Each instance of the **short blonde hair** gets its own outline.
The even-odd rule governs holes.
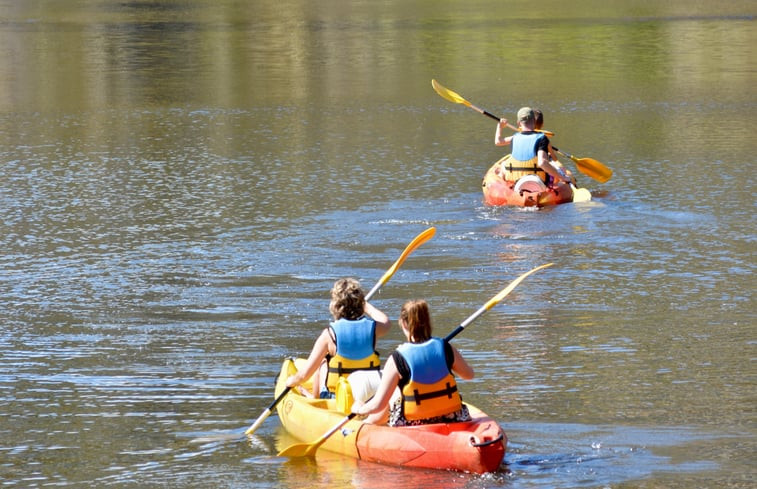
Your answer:
[[[522,107],[517,114],[517,118],[518,122],[527,122],[535,120],[535,115],[533,109],[529,107]]]
[[[354,320],[363,316],[365,307],[365,297],[358,280],[351,278],[343,278],[336,281],[331,290],[331,298],[329,310],[335,320],[345,318],[343,319]]]

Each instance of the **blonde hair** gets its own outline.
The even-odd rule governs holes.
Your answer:
[[[431,320],[428,305],[425,300],[410,300],[404,303],[400,312],[400,319],[404,322],[405,326],[409,333],[412,342],[417,343],[422,343],[430,339],[432,330]]]
[[[359,318],[364,315],[365,301],[365,297],[358,281],[352,278],[343,278],[336,281],[331,290],[331,298],[329,310],[335,320],[345,318],[343,319],[354,320]]]

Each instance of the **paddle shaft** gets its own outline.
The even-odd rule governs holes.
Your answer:
[[[569,156],[576,164],[579,171],[600,182],[603,183],[610,179],[612,175],[612,170],[600,162],[591,158],[577,158]],[[432,79],[432,86],[437,93],[442,97],[454,103],[458,103],[463,104],[497,121],[502,119],[472,104],[457,93],[444,87],[434,79]],[[539,129],[537,132],[541,132],[550,137],[555,136],[552,132]],[[510,124],[506,125],[511,129],[516,131],[520,130]],[[583,196],[585,198],[588,191],[586,191]]]
[[[432,79],[432,87],[440,96],[451,102],[465,105],[499,122],[500,118],[481,108],[477,107],[457,93],[445,87],[434,79]],[[543,130],[537,130],[537,132],[541,132],[549,136],[554,136],[554,132]],[[513,129],[517,131],[514,127]]]
[[[413,251],[418,247],[433,237],[436,231],[435,226],[427,229],[414,238],[397,260],[387,271],[365,297],[367,302],[393,275],[409,255]]]
[[[339,422],[320,437],[316,441],[309,443],[294,444],[280,451],[276,456],[283,457],[291,457],[314,456],[318,448],[330,438],[333,434],[339,430],[348,422],[356,416],[356,413],[350,413],[339,421]]]
[[[470,316],[445,337],[444,341],[449,341],[460,333],[472,322],[504,299],[521,281],[534,272],[553,265],[553,263],[549,263],[534,268],[527,272],[521,275],[513,281],[504,289],[476,311],[475,313]]]
[[[268,417],[276,406],[290,391],[292,387],[286,387],[279,396],[277,396],[273,402],[263,412],[250,427],[245,432],[246,435],[250,435],[255,432],[258,428]]]
[[[470,107],[491,118],[497,121],[501,121],[501,118],[491,113],[486,110],[479,108],[471,104]],[[518,129],[516,128],[512,128],[517,131]]]
[[[410,254],[414,250],[433,237],[436,231],[435,227],[431,227],[422,232],[414,238],[409,245],[405,248],[400,256],[381,278],[365,297],[367,302],[393,275]],[[286,387],[282,392],[245,432],[248,436],[255,432],[257,429],[272,412],[278,403],[291,391],[291,387]]]
[[[472,104],[468,104],[468,106],[481,113],[499,122],[501,118],[491,113]],[[539,129],[535,129],[534,131],[543,133],[550,137],[554,136],[554,132]],[[508,122],[506,125],[509,128],[517,132],[521,132],[521,130]]]
[[[577,163],[581,159],[579,158],[578,158],[569,153],[565,152],[562,151],[553,145],[554,146],[552,146],[555,151],[565,156],[566,156],[572,160]]]

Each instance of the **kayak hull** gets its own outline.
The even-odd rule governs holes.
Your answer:
[[[573,202],[573,190],[569,183],[561,182],[549,186],[543,191],[522,190],[516,191],[514,182],[505,181],[503,177],[502,163],[507,161],[511,155],[507,155],[492,165],[483,178],[482,188],[485,204],[495,206],[503,206],[507,205],[527,207],[543,207]]]
[[[326,440],[320,448],[366,461],[410,467],[450,470],[474,473],[495,472],[500,466],[505,454],[507,439],[497,422],[475,407],[468,404],[473,420],[467,422],[437,423],[417,426],[397,427],[368,424],[354,418]],[[345,413],[336,410],[336,400],[309,399],[293,389],[278,405],[278,412],[282,425],[291,436],[305,442],[314,442],[345,418]],[[288,359],[284,363],[276,385],[275,393],[276,397],[284,390],[286,377],[296,370],[293,359]]]

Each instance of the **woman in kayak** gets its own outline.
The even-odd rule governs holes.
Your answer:
[[[364,293],[356,279],[344,278],[336,281],[331,290],[331,300],[329,309],[334,321],[319,335],[303,368],[287,379],[286,386],[295,387],[313,377],[313,397],[328,398],[333,397],[339,377],[345,377],[354,371],[366,369],[379,369],[380,362],[378,353],[375,348],[376,339],[385,335],[392,327],[387,315],[366,301]]]
[[[536,174],[547,185],[549,175],[556,181],[562,180],[570,183],[570,177],[563,168],[559,168],[549,162],[549,140],[545,134],[535,131],[535,113],[530,107],[523,107],[518,111],[517,116],[519,132],[507,137],[502,137],[501,133],[503,129],[507,128],[507,119],[501,119],[497,126],[495,134],[495,145],[499,146],[512,145],[511,156],[503,166],[503,174],[506,181],[515,182],[522,177]]]
[[[408,341],[400,346],[388,359],[382,372],[381,381],[375,396],[363,405],[356,404],[354,408],[357,414],[369,415],[365,422],[374,423],[387,423],[391,426],[403,426],[442,422],[465,421],[470,419],[468,408],[462,402],[453,373],[464,379],[472,379],[475,373],[456,348],[443,339],[431,336],[432,329],[428,305],[424,300],[412,300],[405,303],[401,310],[399,323]]]

